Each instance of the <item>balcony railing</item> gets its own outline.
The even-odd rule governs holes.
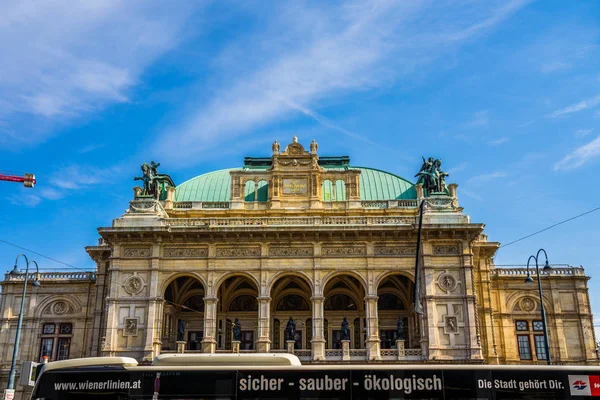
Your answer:
[[[248,226],[261,227],[298,226],[388,226],[411,225],[416,224],[416,217],[409,217],[387,216],[378,217],[372,216],[359,217],[345,216],[331,216],[327,217],[265,217],[245,218],[241,217],[221,218],[173,218],[165,219],[165,224],[170,227],[199,227],[203,228]]]
[[[495,268],[490,271],[492,276],[505,277],[515,276],[516,277],[526,277],[528,273],[526,267],[520,267],[508,268]],[[562,267],[554,265],[552,270],[551,275],[566,276],[585,276],[585,273],[583,267],[568,267],[570,266]],[[537,273],[534,265],[532,269],[531,265],[529,269],[529,274],[536,277]]]
[[[79,280],[84,281],[95,280],[95,272],[44,272],[39,274],[37,277],[36,274],[30,272],[28,275],[28,280],[31,281],[35,280],[36,278],[42,281],[64,280],[75,281]],[[24,280],[24,274],[16,275],[12,275],[6,272],[5,277],[5,281],[20,281]]]

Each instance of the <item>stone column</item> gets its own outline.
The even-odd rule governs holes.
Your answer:
[[[169,210],[173,209],[174,203],[173,205],[174,197],[174,196],[176,189],[175,187],[168,187],[167,190],[167,197],[165,201],[164,202],[164,208],[165,210]]]
[[[365,298],[366,305],[367,331],[367,338],[366,342],[367,356],[367,360],[381,360],[380,351],[380,342],[378,320],[378,311],[377,304],[378,296],[374,295],[367,295]]]
[[[325,344],[326,346],[324,335],[324,302],[325,298],[322,296],[311,296],[312,306],[312,313],[313,335],[311,342],[313,361],[320,361],[325,360]]]
[[[342,361],[350,361],[351,358],[350,353],[350,348],[349,343],[350,345],[350,340],[342,340]]]
[[[217,323],[216,319],[217,313],[216,305],[217,307],[218,297],[205,297],[204,300],[205,307],[204,316],[204,336],[202,342],[202,347],[203,353],[215,353],[217,345],[216,336],[216,327]]]
[[[402,360],[405,356],[405,341],[400,339],[398,339],[397,341],[396,339],[397,354],[398,360]]]
[[[271,343],[270,336],[270,304],[271,298],[268,296],[262,296],[258,298],[258,333],[257,348],[257,352],[262,353],[266,353],[270,352],[270,347]]]

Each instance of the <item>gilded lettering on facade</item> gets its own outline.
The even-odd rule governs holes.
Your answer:
[[[283,181],[283,195],[307,195],[307,187],[308,187],[306,178],[284,178]]]
[[[166,258],[202,258],[207,257],[208,253],[208,249],[203,247],[201,248],[189,248],[165,247],[162,255]]]
[[[292,256],[297,257],[309,257],[313,256],[313,247],[269,247],[269,255],[271,256],[284,257],[288,257]]]
[[[261,251],[260,247],[226,247],[222,248],[217,248],[216,253],[216,257],[257,257],[261,255]]]

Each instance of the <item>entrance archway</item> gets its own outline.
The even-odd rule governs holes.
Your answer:
[[[258,313],[258,289],[254,281],[247,277],[242,275],[237,275],[227,278],[219,287],[217,293],[218,302],[217,309],[217,349],[232,350],[232,329],[235,319],[238,318],[241,325],[241,336],[240,350],[251,351],[256,349]]]
[[[324,291],[324,333],[327,349],[342,349],[342,335],[341,326],[345,317],[348,321],[350,329],[350,347],[357,349],[365,348],[366,332],[365,308],[364,305],[365,291],[363,286],[359,280],[350,275],[343,274],[335,276],[327,281]]]
[[[203,338],[204,320],[204,300],[205,292],[203,284],[197,278],[189,276],[182,276],[173,280],[166,288],[163,297],[165,301],[163,309],[163,322],[161,336],[163,350],[176,350],[177,346],[175,341],[181,340],[185,341],[187,350],[195,350],[200,351],[202,347],[201,343]]]
[[[271,299],[271,327],[271,349],[285,349],[286,338],[285,335],[285,330],[290,317],[294,319],[296,323],[295,339],[294,349],[311,349],[312,329],[312,315],[311,288],[309,283],[303,278],[293,275],[285,275],[278,279],[272,286],[270,295]]]
[[[381,349],[387,349],[396,348],[396,339],[404,339],[406,348],[418,347],[418,341],[416,337],[415,321],[414,314],[410,311],[413,300],[413,291],[414,283],[407,277],[400,274],[394,274],[386,277],[380,282],[377,289],[378,301],[378,314],[380,343]],[[401,329],[397,326],[400,319],[401,323]]]

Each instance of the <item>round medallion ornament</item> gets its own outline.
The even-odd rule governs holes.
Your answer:
[[[137,276],[130,276],[126,281],[124,287],[126,291],[130,294],[136,294],[142,291],[143,287],[143,282],[141,278]]]
[[[520,300],[520,306],[521,310],[528,312],[529,312],[534,310],[536,306],[535,301],[530,298],[527,297]]]
[[[445,291],[452,291],[456,289],[457,285],[457,281],[455,277],[451,274],[446,272],[447,273],[442,273],[438,278],[438,284],[441,289]]]
[[[68,309],[68,308],[65,302],[61,301],[59,301],[55,303],[53,307],[53,313],[59,315],[66,314]]]

